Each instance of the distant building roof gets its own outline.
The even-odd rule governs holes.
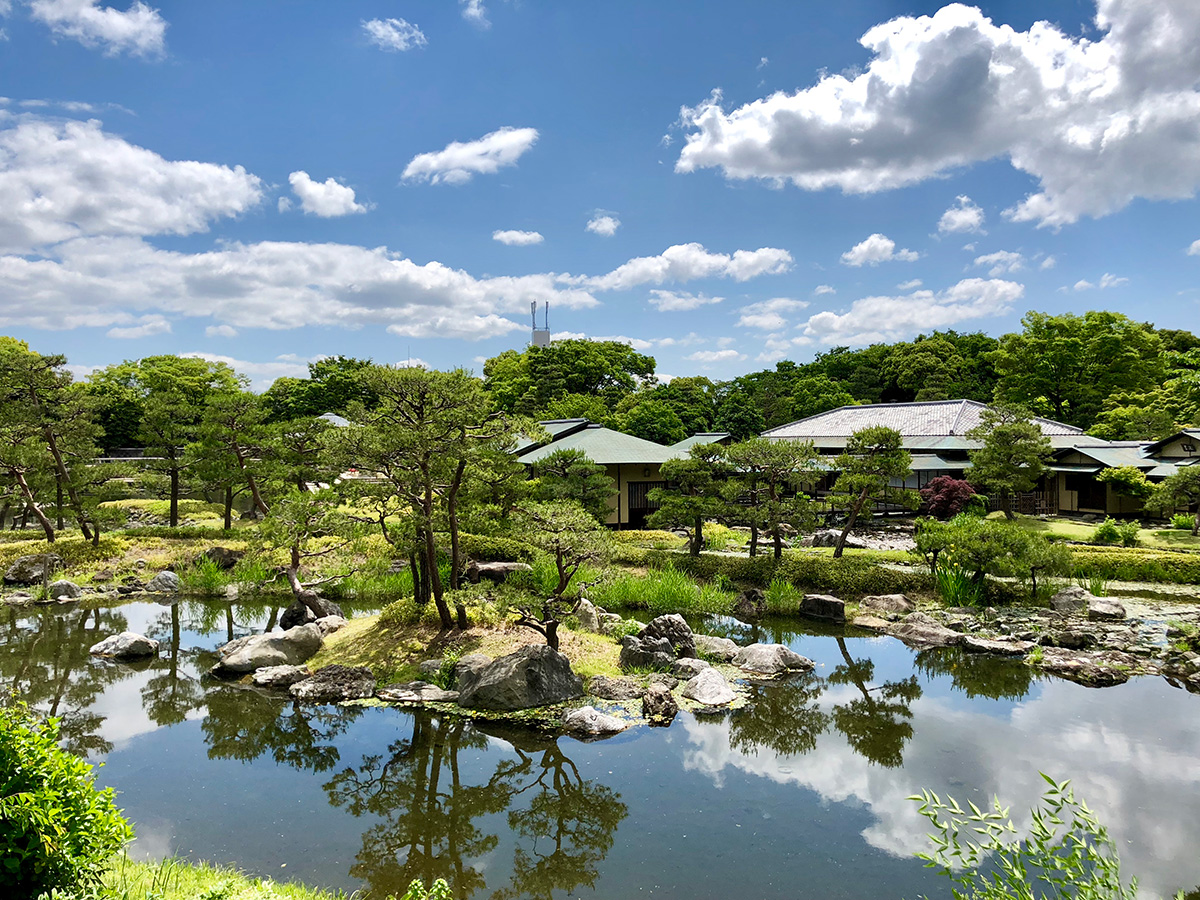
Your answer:
[[[1157,464],[1156,460],[1147,458],[1144,454],[1142,444],[1123,442],[1119,445],[1104,443],[1081,443],[1069,448],[1064,448],[1060,453],[1076,452],[1092,459],[1107,467],[1130,466],[1144,470],[1150,470]]]
[[[1166,446],[1177,440],[1191,438],[1200,441],[1200,429],[1190,428],[1185,428],[1159,441],[1148,444],[1144,447],[1144,451],[1147,456],[1153,456]]]
[[[718,444],[727,442],[731,438],[731,434],[726,432],[713,432],[709,433],[698,433],[683,439],[669,446],[671,449],[685,452],[689,451],[694,446],[706,444]]]
[[[550,443],[566,435],[587,428],[591,423],[586,418],[573,418],[571,419],[547,420],[540,421],[539,425],[548,433]],[[547,443],[543,440],[535,440],[524,436],[518,442],[512,452],[518,456],[533,448]]]
[[[582,420],[560,420],[540,423],[552,436],[550,441],[535,444],[530,442],[515,449],[514,454],[524,463],[536,462],[559,450],[568,449],[580,450],[595,463],[603,465],[630,464],[659,464],[685,455],[678,450]],[[551,428],[568,422],[583,424],[579,427]]]
[[[332,413],[327,413],[317,417],[328,422],[337,427],[345,427],[350,425],[349,420],[339,415]]]

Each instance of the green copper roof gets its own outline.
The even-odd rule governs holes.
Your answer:
[[[686,455],[686,451],[681,451],[594,424],[588,424],[583,428],[569,432],[562,437],[534,448],[514,451],[523,463],[533,463],[559,450],[574,449],[583,451],[593,462],[603,465],[630,464],[653,465]],[[548,423],[541,423],[549,430]]]

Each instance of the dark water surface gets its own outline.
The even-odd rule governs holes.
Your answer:
[[[1035,676],[1021,664],[942,651],[914,652],[893,639],[798,632],[794,621],[752,629],[729,620],[713,624],[743,640],[782,641],[817,662],[815,674],[758,688],[748,708],[712,718],[681,714],[667,730],[639,727],[610,740],[588,743],[384,708],[306,707],[202,678],[219,643],[273,624],[275,610],[262,605],[180,601],[175,607],[139,602],[103,610],[4,610],[0,615],[0,678],[40,709],[62,716],[67,745],[99,763],[98,782],[114,787],[139,836],[131,851],[141,857],[179,856],[236,865],[249,873],[329,887],[401,893],[412,878],[447,877],[459,898],[584,897],[606,898],[891,898],[950,895],[948,886],[912,858],[926,846],[925,823],[907,797],[925,787],[983,804],[995,793],[1017,813],[1034,805],[1044,787],[1038,771],[1069,779],[1111,828],[1128,874],[1137,873],[1149,897],[1200,884],[1200,699],[1151,678],[1100,691]],[[90,659],[86,650],[101,638],[129,628],[163,641],[160,658],[135,667]]]

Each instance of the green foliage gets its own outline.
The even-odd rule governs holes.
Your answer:
[[[551,403],[571,395],[598,396],[610,410],[626,395],[632,393],[639,382],[652,379],[655,368],[655,358],[638,353],[627,344],[615,341],[592,341],[581,339],[554,340],[548,347],[532,346],[522,352],[508,350],[486,361],[483,368],[486,387],[497,407],[510,413],[533,414],[543,410]]]
[[[196,558],[176,567],[175,571],[180,580],[182,591],[210,597],[224,596],[226,586],[232,582],[231,574],[222,568],[217,562],[202,553]]]
[[[1174,514],[1171,518],[1172,528],[1176,530],[1191,530],[1193,523],[1192,515],[1184,514]]]
[[[953,563],[944,563],[936,569],[934,574],[939,594],[948,606],[970,607],[982,605],[983,597],[982,585],[976,583],[962,567]]]
[[[1193,512],[1192,533],[1197,534],[1200,529],[1200,466],[1192,465],[1181,469],[1178,473],[1165,479],[1156,486],[1146,502],[1147,510],[1164,515],[1172,514],[1180,507],[1184,507]]]
[[[532,503],[516,510],[517,524],[530,546],[546,553],[554,565],[554,582],[549,593],[553,598],[562,598],[571,586],[573,580],[582,575],[585,564],[606,560],[611,544],[609,533],[577,503],[561,501]]]
[[[417,880],[412,881],[405,893],[399,900],[454,900],[450,887],[444,879],[439,878],[434,881],[428,890],[424,887],[423,881]]]
[[[868,502],[888,502],[912,509],[918,508],[920,498],[917,492],[891,486],[894,481],[903,482],[911,473],[911,456],[903,447],[901,435],[894,429],[882,426],[872,426],[855,431],[847,441],[845,449],[837,458],[835,464],[838,474],[830,499],[835,506],[847,509],[847,519],[834,550],[835,559],[841,557],[845,540]]]
[[[1092,542],[1104,544],[1114,544],[1118,543],[1126,547],[1137,547],[1140,543],[1139,535],[1140,527],[1136,521],[1128,521],[1120,522],[1108,516],[1094,531],[1092,535]]]
[[[24,703],[15,700],[0,709],[0,885],[13,900],[35,897],[54,888],[63,891],[96,886],[111,857],[133,838],[133,831],[115,806],[112,789],[96,789],[91,766],[58,746],[59,728],[57,719],[39,722]]]
[[[1147,481],[1144,471],[1134,466],[1121,466],[1101,470],[1096,476],[1096,481],[1111,485],[1114,491],[1121,495],[1143,500],[1149,497],[1153,490],[1153,485]]]
[[[696,613],[728,614],[732,608],[733,596],[717,586],[696,584],[692,577],[673,567],[652,570],[641,576],[622,574],[613,579],[602,582],[591,589],[589,596],[594,602],[608,610],[619,609],[647,610],[654,615],[669,613],[691,614]]]
[[[717,410],[714,421],[715,430],[730,433],[735,441],[742,441],[759,435],[766,428],[763,414],[748,392],[734,386],[724,397]]]
[[[610,511],[609,501],[615,492],[615,482],[607,473],[606,468],[591,461],[583,451],[575,449],[561,449],[534,463],[532,474],[537,480],[532,497],[538,501],[571,500],[577,502],[600,522],[606,521]]]
[[[1105,597],[1109,595],[1108,586],[1109,580],[1102,575],[1098,574],[1092,574],[1087,576],[1078,575],[1075,580],[1078,585],[1097,597]]]
[[[640,557],[642,564],[669,563],[693,577],[711,580],[721,572],[737,585],[766,588],[777,577],[793,584],[807,592],[829,593],[848,599],[875,594],[928,592],[934,588],[932,577],[925,573],[882,566],[860,556],[852,556],[836,559],[820,554],[786,552],[779,561],[769,556],[749,557],[720,556],[707,554],[695,557],[678,554],[660,554],[651,552]]]
[[[459,536],[465,554],[468,558],[478,561],[519,561],[530,556],[530,546],[525,542],[512,537],[488,536],[464,533]]]
[[[698,554],[704,545],[703,525],[706,520],[720,517],[725,508],[722,492],[722,480],[727,473],[722,447],[709,444],[692,447],[687,457],[669,460],[660,466],[661,477],[669,483],[668,487],[651,489],[649,499],[660,506],[648,518],[648,524],[655,528],[679,528],[689,531],[689,550],[693,555]]]
[[[997,405],[984,410],[978,427],[968,432],[968,437],[983,442],[983,446],[970,452],[971,463],[970,478],[972,484],[999,493],[1007,502],[1014,493],[1031,491],[1045,470],[1045,462],[1051,454],[1051,444],[1038,425],[1030,420],[1024,411],[1015,407]],[[1006,517],[1012,518],[1011,503],[1005,502]]]
[[[681,419],[668,403],[655,399],[644,399],[632,406],[629,410],[618,417],[618,430],[646,440],[665,445],[671,445],[687,437],[687,432]]]
[[[1093,546],[1073,546],[1069,548],[1072,570],[1076,576],[1089,577],[1094,575],[1114,580],[1182,584],[1200,584],[1200,554],[1187,552]]]
[[[1013,576],[1031,581],[1031,593],[1038,595],[1037,579],[1069,572],[1072,564],[1069,552],[1051,542],[1043,535],[1027,531],[1018,524],[1004,520],[983,519],[967,514],[960,514],[947,522],[924,518],[918,520],[915,537],[916,549],[924,558],[938,581],[939,590],[947,601],[962,597],[977,603],[983,597],[985,576]],[[975,591],[968,591],[960,585],[964,577],[974,585]]]
[[[845,406],[855,405],[856,400],[845,388],[842,384],[831,379],[826,375],[821,374],[813,376],[800,378],[795,381],[792,391],[792,415],[799,420]]]
[[[779,614],[795,613],[803,598],[803,592],[786,579],[775,576],[765,590],[764,596],[767,612]]]
[[[968,801],[966,811],[952,798],[942,799],[929,790],[908,799],[919,802],[919,813],[932,823],[931,852],[916,855],[957,885],[951,892],[955,900],[1066,900],[1073,897],[1095,900],[1136,900],[1136,878],[1127,885],[1122,880],[1117,849],[1106,829],[1082,800],[1076,799],[1068,781],[1058,783],[1043,774],[1049,786],[1038,807],[1031,810],[1032,822],[1028,834],[1020,835],[1006,808],[995,798],[991,808],[985,810]]]

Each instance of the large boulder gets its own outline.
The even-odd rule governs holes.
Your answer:
[[[222,570],[227,571],[232,570],[245,555],[245,551],[218,546],[213,546],[196,558],[198,563],[204,558],[214,563]]]
[[[678,704],[669,688],[662,684],[656,683],[650,683],[642,695],[642,704],[643,714],[648,720],[651,725],[669,725],[679,710]]]
[[[47,593],[48,598],[53,600],[72,599],[76,599],[81,596],[82,590],[79,586],[68,580],[58,580],[53,582],[48,586]]]
[[[469,673],[474,673],[483,669],[493,661],[491,657],[481,653],[475,653],[462,656],[455,663],[451,687],[457,687]]]
[[[671,669],[671,674],[684,680],[692,678],[702,670],[712,666],[709,662],[696,658],[686,657],[676,660]]]
[[[705,706],[715,707],[725,705],[732,702],[736,699],[736,695],[724,677],[715,668],[709,668],[700,672],[686,683],[681,691],[683,696]]]
[[[252,676],[252,683],[256,686],[269,689],[286,690],[296,683],[308,678],[311,674],[306,666],[300,665],[282,665],[261,668],[255,671]]]
[[[340,630],[346,626],[349,622],[344,617],[337,615],[329,615],[316,620],[315,623],[320,630],[323,637]]]
[[[459,680],[459,704],[464,707],[505,711],[544,706],[583,696],[583,680],[572,671],[567,657],[546,645],[529,645],[511,654],[494,660],[482,668],[465,673]]]
[[[503,583],[512,575],[518,572],[531,572],[532,568],[529,564],[521,562],[479,562],[473,561],[468,563],[464,573],[469,581],[473,584],[478,584],[482,580],[486,580],[496,583]]]
[[[316,615],[307,604],[298,599],[293,602],[283,613],[280,618],[280,627],[286,630],[330,616],[345,617],[342,608],[336,603],[311,593],[310,599],[322,612],[321,616]]]
[[[733,613],[740,618],[753,620],[762,617],[768,611],[764,591],[757,588],[751,588],[742,592],[734,602]]]
[[[642,689],[638,682],[631,678],[618,677],[614,678],[602,675],[596,675],[591,678],[588,687],[589,694],[600,699],[616,701],[634,699],[642,695]]]
[[[1053,609],[1058,612],[1070,614],[1085,614],[1090,601],[1096,598],[1087,590],[1079,586],[1072,585],[1061,590],[1052,597],[1050,602]]]
[[[875,595],[863,597],[859,605],[860,611],[886,615],[891,614],[907,614],[915,611],[915,604],[903,594],[888,594],[886,595]]]
[[[899,624],[892,628],[891,633],[905,642],[920,647],[950,646],[961,644],[964,635],[941,625],[928,615],[920,612],[914,612],[909,615]]]
[[[39,554],[19,557],[7,568],[3,579],[6,584],[28,585],[41,584],[50,574],[63,568],[64,563],[61,557],[56,554]]]
[[[667,639],[644,639],[630,635],[622,638],[619,662],[621,669],[668,669],[673,665],[675,658],[671,644]]]
[[[1045,672],[1091,687],[1106,687],[1126,683],[1138,663],[1136,658],[1128,654],[1112,651],[1080,652],[1057,648],[1045,648],[1040,666]]]
[[[369,668],[363,667],[351,667],[335,664],[319,669],[310,677],[294,684],[289,688],[289,692],[294,699],[304,702],[327,703],[370,698],[375,694],[375,679]]]
[[[670,642],[675,657],[696,657],[697,653],[693,632],[681,615],[675,614],[659,615],[643,627],[638,637],[645,641],[651,639],[664,639]]]
[[[585,598],[581,598],[575,610],[575,615],[579,623],[581,629],[588,632],[596,633],[600,631],[599,611],[595,605]]]
[[[235,676],[249,673],[268,666],[299,665],[315,655],[322,645],[322,637],[319,627],[313,622],[281,632],[243,637],[227,644],[218,650],[220,661],[212,668],[212,674],[221,677]]]
[[[775,675],[790,671],[810,671],[816,666],[812,661],[796,653],[782,644],[768,644],[756,643],[741,648],[732,660],[733,664],[744,671],[767,675]]]
[[[831,595],[815,594],[805,594],[799,608],[800,614],[809,618],[840,623],[845,622],[845,606],[844,601]]]
[[[698,652],[704,655],[724,661],[732,660],[739,648],[737,644],[730,639],[695,633],[694,638]]]
[[[607,735],[619,733],[627,729],[631,723],[619,718],[602,713],[590,706],[584,707],[567,711],[563,717],[563,726],[566,731],[573,733],[589,735]]]
[[[811,547],[835,547],[842,531],[835,529],[821,529],[813,533],[811,540]],[[843,547],[853,549],[867,549],[870,545],[864,540],[849,533]]]
[[[177,593],[180,589],[181,583],[178,575],[170,571],[163,571],[155,575],[146,585],[145,591],[155,593]]]
[[[131,660],[142,659],[156,655],[159,650],[159,642],[137,633],[127,631],[109,637],[92,646],[88,652],[92,655],[118,660]]]
[[[1034,646],[1033,642],[1023,641],[1009,641],[988,639],[966,634],[963,638],[963,647],[966,652],[981,653],[1006,656],[1022,656]]]
[[[1087,610],[1088,619],[1092,621],[1120,621],[1126,619],[1126,609],[1121,603],[1110,599],[1093,597],[1088,603]]]

